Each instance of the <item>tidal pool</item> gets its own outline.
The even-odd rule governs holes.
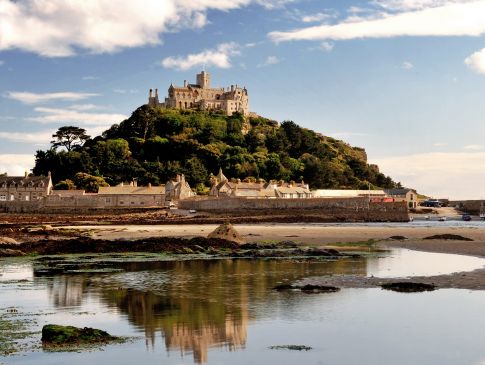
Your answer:
[[[45,271],[46,261],[36,258],[0,259],[0,315],[13,307],[18,311],[11,316],[18,319],[35,319],[32,330],[39,332],[43,324],[52,323],[100,328],[114,335],[135,337],[134,341],[119,345],[109,345],[103,349],[77,353],[45,352],[36,346],[13,356],[0,357],[0,364],[159,364],[326,364],[330,365],[377,364],[463,364],[478,365],[485,364],[485,317],[482,312],[485,307],[485,292],[449,289],[417,294],[404,294],[375,289],[343,289],[339,292],[327,294],[306,294],[298,292],[277,292],[270,289],[279,283],[317,276],[348,274],[367,276],[402,276],[444,273],[476,269],[484,266],[485,260],[470,257],[400,250],[395,250],[383,257],[348,258],[332,261],[308,260],[211,260],[161,261],[155,257],[140,259],[140,255],[68,256],[56,262],[79,272],[68,274]],[[310,346],[312,351],[271,350],[270,346],[291,344]],[[95,262],[107,272],[92,272],[90,266]],[[31,343],[40,343],[40,333],[30,338]]]

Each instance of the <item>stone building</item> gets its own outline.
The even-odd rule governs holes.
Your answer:
[[[45,176],[29,176],[26,172],[25,176],[0,176],[0,201],[32,201],[40,199],[49,195],[53,188],[52,181],[50,172],[47,177]]]
[[[389,197],[393,198],[394,201],[398,202],[402,201],[406,202],[407,206],[409,209],[416,208],[418,203],[418,198],[416,190],[404,188],[402,189],[386,189],[384,190]]]
[[[168,108],[185,109],[206,110],[221,111],[226,115],[231,115],[236,112],[238,112],[244,115],[249,115],[249,100],[247,88],[234,85],[226,88],[222,87],[215,88],[211,87],[211,81],[209,73],[203,71],[196,75],[196,84],[190,84],[185,80],[183,86],[175,86],[171,84],[168,90],[168,96],[163,103],[159,103],[158,88],[154,93],[151,88],[149,92],[148,104],[152,106],[159,106]]]
[[[178,174],[175,180],[170,180],[166,183],[165,188],[165,197],[166,201],[180,200],[185,199],[192,197],[196,195],[190,187],[183,174]]]
[[[213,178],[211,190],[209,195],[215,197],[235,197],[258,198],[295,198],[300,199],[312,197],[312,193],[309,189],[309,185],[302,183],[289,183],[282,181],[271,181],[267,183],[261,180],[258,182],[241,182],[239,179],[235,181],[228,181],[220,168],[218,175]]]
[[[165,186],[153,186],[150,184],[147,186],[138,186],[135,180],[127,185],[123,183],[112,187],[100,187],[96,198],[106,207],[138,207],[142,206],[144,207],[163,206],[165,202]]]

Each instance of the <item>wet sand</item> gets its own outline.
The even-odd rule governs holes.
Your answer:
[[[262,225],[235,225],[236,229],[240,232],[247,242],[261,242],[291,240],[295,242],[318,246],[331,246],[338,243],[341,250],[344,243],[353,243],[371,240],[378,241],[377,245],[381,248],[403,248],[428,252],[445,253],[485,257],[485,226],[481,228],[474,227],[404,226],[387,225],[383,224],[375,225],[347,225],[266,224]],[[90,230],[93,238],[111,239],[151,237],[156,236],[169,236],[188,237],[206,235],[216,228],[216,225],[197,225],[129,226],[125,225],[101,227],[87,226],[73,228]],[[473,271],[461,272],[448,275],[410,277],[405,280],[433,284],[440,288],[455,288],[477,290],[485,290],[485,268]],[[331,285],[341,287],[375,287],[382,283],[391,282],[397,278],[390,279],[370,278],[355,276],[334,276],[330,277],[315,278],[304,280],[303,284]],[[423,240],[426,236],[452,234],[472,239],[474,241],[442,240]],[[404,236],[407,240],[389,240],[390,236]]]
[[[404,247],[412,249],[434,252],[453,253],[480,256],[485,256],[485,225],[481,228],[472,227],[422,226],[399,226],[390,224],[362,225],[355,224],[335,225],[287,224],[261,224],[255,225],[243,224],[234,226],[247,242],[281,241],[290,240],[299,243],[318,245],[330,245],[334,243],[349,243],[373,240],[380,241],[386,240],[392,236],[404,236],[407,240],[388,243],[394,247]],[[218,225],[111,225],[107,226],[67,226],[62,228],[90,231],[93,238],[110,239],[132,239],[159,236],[165,237],[170,236],[182,237],[205,236],[215,229]],[[441,234],[448,234],[459,235],[473,240],[473,242],[450,241],[442,240],[423,241],[423,238]]]

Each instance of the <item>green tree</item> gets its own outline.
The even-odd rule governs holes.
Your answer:
[[[77,187],[77,188],[85,190],[87,192],[94,193],[98,193],[99,187],[103,187],[110,186],[106,182],[103,177],[98,176],[94,176],[86,173],[79,172],[74,176],[74,181]]]
[[[51,141],[53,149],[57,149],[59,147],[65,147],[68,152],[71,152],[74,148],[81,147],[91,137],[86,134],[86,130],[82,128],[71,126],[65,126],[58,129],[58,131],[51,136],[55,139]]]
[[[55,190],[75,190],[76,188],[76,187],[73,181],[69,179],[67,179],[65,180],[59,181],[54,187]]]

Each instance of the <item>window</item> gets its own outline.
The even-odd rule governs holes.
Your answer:
[[[15,197],[12,193],[10,196],[10,201],[14,201],[15,199]]]
[[[30,199],[31,198],[27,195],[26,197],[25,195],[25,201],[29,201]]]
[[[106,197],[105,199],[105,203],[111,203],[111,197]]]
[[[6,201],[7,200],[7,196],[5,195],[0,195],[0,201]]]

